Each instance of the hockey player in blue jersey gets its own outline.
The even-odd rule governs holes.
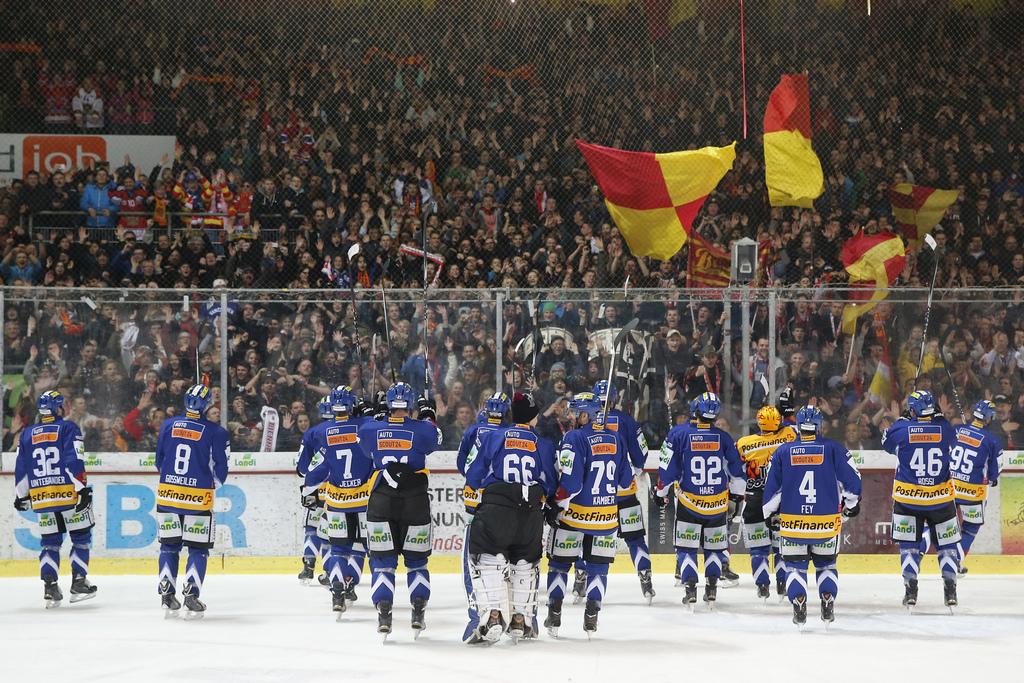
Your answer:
[[[426,458],[440,443],[440,433],[432,423],[410,417],[416,399],[411,385],[399,381],[388,389],[386,399],[389,414],[384,421],[375,420],[364,423],[357,433],[363,454],[372,460],[376,474],[367,506],[367,535],[372,577],[372,600],[378,611],[378,632],[387,635],[392,630],[392,610],[398,554],[403,555],[412,609],[411,626],[418,635],[425,627],[425,609],[430,596],[430,584],[427,560],[432,551],[432,536]]]
[[[608,428],[621,434],[626,445],[634,476],[628,488],[618,491],[619,525],[619,536],[625,541],[639,578],[642,593],[649,605],[655,595],[651,573],[651,561],[646,536],[642,507],[638,498],[638,477],[642,477],[648,454],[647,442],[640,425],[627,413],[610,407],[616,402],[617,390],[605,380],[600,380],[593,387],[594,399],[603,406],[606,402],[609,406],[607,421]]]
[[[502,392],[495,392],[485,402],[484,409],[480,411],[476,422],[468,427],[464,433],[457,454],[456,465],[460,473],[464,478],[478,450],[477,445],[480,437],[491,431],[499,430],[507,426],[506,417],[510,407],[508,396]],[[463,641],[471,644],[481,642],[481,638],[477,630],[479,623],[479,612],[475,603],[469,559],[470,531],[472,523],[472,517],[479,503],[481,491],[466,484],[463,490],[464,507],[468,517],[463,539],[462,560],[463,582],[467,598],[468,623],[463,635]]]
[[[536,637],[537,628],[536,617],[539,565],[543,548],[543,501],[554,496],[558,482],[554,444],[536,434],[533,428],[539,411],[531,394],[516,394],[511,406],[514,425],[480,435],[467,474],[467,485],[482,492],[470,533],[470,561],[474,600],[480,612],[475,638],[466,642],[497,641],[506,630],[513,640]]]
[[[302,561],[303,568],[297,576],[301,583],[308,585],[312,582],[317,559],[322,557],[326,561],[326,550],[323,546],[319,530],[324,508],[322,499],[318,499],[318,505],[304,508],[304,539]],[[319,423],[308,428],[303,435],[296,461],[296,474],[303,479],[308,473],[311,461],[319,449],[323,447],[322,436],[327,424],[333,419],[331,396],[325,396],[318,403]],[[328,581],[327,576],[322,574],[320,583],[326,585]]]
[[[224,484],[227,478],[230,453],[229,434],[223,427],[206,419],[205,414],[211,403],[211,390],[202,384],[195,384],[187,391],[184,398],[185,416],[166,419],[160,429],[156,446],[155,464],[159,474],[157,493],[157,511],[160,546],[158,591],[164,608],[171,614],[180,609],[181,604],[175,596],[180,552],[183,545],[189,548],[183,589],[184,603],[190,618],[201,618],[207,607],[199,599],[206,571],[208,555],[214,540],[214,521],[212,512],[215,490]]]
[[[901,567],[905,588],[903,604],[909,607],[916,605],[918,594],[918,577],[922,551],[921,542],[925,527],[929,527],[937,548],[938,561],[944,584],[944,603],[950,607],[957,605],[956,583],[961,535],[954,502],[954,489],[951,479],[950,452],[957,439],[952,427],[935,409],[935,401],[930,391],[918,390],[906,397],[911,419],[900,418],[883,433],[881,446],[898,460],[893,485],[893,507],[892,538],[899,544]]]
[[[322,423],[317,450],[312,459],[300,491],[304,507],[309,509],[323,506],[323,521],[320,526],[329,541],[329,550],[324,565],[332,595],[332,609],[341,615],[356,598],[355,589],[361,578],[365,558],[366,524],[366,511],[373,468],[372,462],[363,452],[358,440],[358,430],[369,418],[352,416],[357,401],[351,387],[340,385],[333,389],[327,398],[332,411],[330,420]]]
[[[697,592],[697,552],[702,548],[704,552],[706,584],[703,599],[711,608],[717,598],[717,587],[728,546],[728,519],[745,492],[745,472],[732,436],[713,425],[720,412],[721,404],[716,394],[706,392],[697,398],[695,409],[696,423],[676,426],[670,431],[662,445],[657,496],[663,500],[675,489],[676,503],[676,522],[674,545],[681,564],[681,576],[685,589],[683,603],[693,608]]]
[[[558,448],[559,483],[553,503],[549,507],[548,520],[554,527],[548,538],[548,574],[547,578],[548,612],[544,625],[552,636],[556,636],[561,623],[562,604],[567,587],[568,570],[581,554],[588,580],[583,626],[588,635],[597,629],[598,616],[607,587],[608,566],[615,558],[618,523],[617,491],[629,487],[633,474],[626,445],[619,433],[606,429],[602,407],[590,392],[576,395],[570,403],[570,410],[577,420],[577,427],[565,434]]]
[[[955,502],[961,518],[961,546],[959,574],[968,572],[963,562],[984,522],[985,504],[988,486],[997,487],[1000,472],[999,461],[1004,445],[986,429],[995,415],[995,404],[989,400],[980,400],[973,407],[971,424],[955,427],[955,444],[951,451],[951,472]]]
[[[58,582],[61,547],[65,533],[69,534],[71,542],[70,562],[72,571],[71,603],[94,598],[98,589],[88,579],[92,527],[95,523],[92,508],[92,489],[88,484],[83,458],[84,452],[82,430],[72,421],[64,420],[63,395],[57,391],[46,391],[36,400],[40,422],[22,430],[15,458],[15,509],[21,512],[33,511],[36,515],[40,534],[40,576],[44,584],[44,598],[47,608],[57,607],[63,598]]]
[[[838,575],[836,565],[839,548],[842,519],[856,516],[859,512],[861,477],[851,461],[849,451],[838,443],[819,435],[823,419],[821,411],[813,406],[806,406],[797,412],[798,439],[778,446],[771,458],[765,479],[762,513],[776,531],[787,570],[786,587],[794,612],[793,620],[799,627],[806,623],[808,563],[813,560],[821,607],[821,619],[828,624],[834,620],[834,602],[838,592]]]

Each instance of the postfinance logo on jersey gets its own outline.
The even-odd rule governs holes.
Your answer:
[[[412,448],[413,442],[413,433],[409,430],[401,430],[389,429],[378,431],[376,441],[378,450],[408,450]]]
[[[781,514],[780,519],[780,534],[786,537],[802,539],[822,539],[834,537],[838,534],[841,528],[841,515],[801,515]]]
[[[329,483],[322,488],[323,499],[329,508],[336,509],[349,509],[363,506],[368,501],[370,488],[369,481],[359,486],[346,488],[335,486]]]
[[[158,486],[157,493],[158,505],[190,510],[208,511],[212,509],[214,494],[213,489],[204,489],[180,486],[171,484],[162,483]]]
[[[618,525],[618,505],[594,507],[579,505],[572,503],[562,512],[562,520],[571,527],[588,530],[612,530]]]
[[[678,501],[686,508],[701,515],[716,515],[726,511],[728,506],[728,491],[724,489],[721,493],[705,496],[683,491],[677,488],[676,492]]]
[[[926,506],[933,506],[947,503],[953,500],[953,485],[948,481],[932,486],[923,486],[896,480],[893,484],[893,501],[911,505]]]
[[[956,499],[959,501],[979,502],[985,500],[987,492],[987,486],[984,484],[974,484],[953,479],[953,485]]]
[[[43,510],[70,505],[76,501],[77,497],[73,484],[65,484],[63,485],[56,485],[33,488],[30,493],[30,499],[33,510]]]

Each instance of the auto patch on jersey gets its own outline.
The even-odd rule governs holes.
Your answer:
[[[533,440],[520,438],[515,438],[511,436],[506,436],[504,443],[504,448],[508,450],[516,450],[532,452],[536,452],[536,444]]]
[[[377,432],[376,441],[376,448],[379,450],[408,450],[412,448],[413,444],[413,432],[410,430],[386,429]]]
[[[720,438],[718,434],[690,434],[690,450],[696,452],[710,452],[719,451],[721,447]]]
[[[974,448],[980,448],[982,444],[982,440],[973,436],[970,432],[958,430],[957,435],[957,441]]]
[[[610,442],[607,439],[600,435],[593,435],[588,438],[592,455],[614,455],[617,451],[616,443],[614,441]]]
[[[58,441],[58,432],[52,428],[40,427],[35,427],[31,436],[31,443],[34,445],[42,443],[50,443]]]
[[[942,439],[942,434],[941,427],[935,426],[912,426],[908,428],[909,443],[940,443]]]
[[[357,442],[357,434],[352,430],[344,431],[338,427],[333,428],[329,428],[326,433],[327,446],[334,446],[348,444],[353,444]]]
[[[172,423],[171,436],[177,438],[193,441],[200,441],[205,430],[205,426],[196,423],[184,421],[181,421]]]
[[[821,465],[824,461],[824,447],[820,445],[810,445],[806,446],[793,446],[790,450],[790,464],[794,466],[812,466]]]

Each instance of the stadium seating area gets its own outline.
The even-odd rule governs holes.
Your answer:
[[[855,447],[877,446],[880,430],[900,413],[899,398],[914,387],[924,308],[920,294],[894,297],[860,322],[864,333],[847,368],[851,339],[837,327],[846,275],[838,254],[857,231],[884,231],[894,223],[886,188],[901,180],[960,191],[936,234],[942,253],[937,286],[943,290],[1017,288],[1017,292],[939,295],[923,363],[924,378],[948,414],[956,412],[951,383],[963,402],[996,397],[1004,436],[1014,443],[1024,414],[1024,139],[1019,6],[1001,20],[924,1],[830,21],[793,9],[748,16],[745,118],[734,19],[722,12],[694,18],[652,47],[641,14],[604,5],[532,3],[481,14],[471,2],[444,3],[444,10],[408,2],[402,21],[382,22],[375,2],[290,8],[287,19],[250,3],[189,3],[143,8],[125,18],[109,3],[83,2],[58,19],[41,6],[8,5],[0,19],[11,39],[1,57],[0,125],[8,132],[91,132],[176,135],[177,151],[156,168],[136,168],[130,157],[20,180],[0,189],[0,277],[7,286],[112,288],[229,289],[229,420],[238,448],[255,448],[261,405],[277,407],[282,416],[281,445],[293,447],[329,386],[345,381],[366,394],[390,377],[389,366],[422,388],[424,354],[448,445],[454,445],[496,382],[497,337],[501,334],[504,362],[534,326],[525,295],[507,305],[498,330],[495,307],[447,291],[535,287],[542,304],[538,325],[565,330],[539,354],[536,381],[544,405],[542,423],[553,435],[566,427],[564,396],[588,386],[606,369],[593,341],[600,330],[640,315],[649,361],[637,392],[653,444],[700,391],[754,383],[769,372],[834,415],[828,433]],[[156,427],[194,378],[194,356],[219,385],[219,309],[200,295],[185,312],[173,296],[91,307],[76,301],[79,293],[49,302],[9,292],[4,309],[4,376],[13,393],[4,433],[4,448],[32,416],[31,397],[53,385],[65,389],[94,449],[151,449]],[[737,162],[696,220],[695,231],[719,246],[746,235],[759,241],[758,286],[778,290],[776,357],[769,358],[767,303],[752,306],[750,367],[743,367],[739,309],[716,292],[687,296],[687,252],[660,263],[630,255],[573,143],[575,137],[627,149],[666,151],[738,141]],[[814,146],[825,167],[826,191],[811,210],[768,207],[759,137],[765,102],[781,72],[810,71]],[[348,305],[350,293],[380,286],[433,292],[427,311],[410,296],[393,304],[394,345],[384,352],[381,305]],[[621,289],[628,276],[630,287],[668,290],[630,302],[571,300],[555,289]],[[898,285],[927,289],[935,260],[925,253],[910,255]],[[892,368],[894,401],[883,406],[868,391],[884,351]],[[334,289],[330,303],[310,303],[300,290]],[[290,289],[292,298],[259,299],[253,289]],[[729,398],[733,421],[742,405],[738,388]],[[211,8],[230,10],[232,21],[211,18]]]

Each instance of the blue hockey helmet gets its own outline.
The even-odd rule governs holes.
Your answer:
[[[481,409],[477,415],[476,421],[479,423],[483,423],[487,422],[488,418],[487,412],[485,409]]]
[[[990,422],[995,415],[995,404],[990,400],[984,399],[978,401],[973,408],[973,416],[978,420],[986,424]]]
[[[64,415],[64,397],[59,391],[53,390],[42,393],[37,400],[37,408],[40,415],[44,417],[58,417]]]
[[[918,417],[931,417],[935,412],[935,401],[933,395],[928,390],[918,390],[913,392],[908,396],[907,401],[908,407],[913,416]]]
[[[186,412],[195,414],[202,415],[208,410],[211,404],[211,393],[210,388],[202,384],[195,384],[185,393],[184,400],[184,405]]]
[[[617,396],[617,391],[615,385],[610,385],[607,380],[602,379],[595,383],[593,387],[593,393],[598,402],[600,402],[603,406],[607,397],[607,402],[612,405],[615,401]]]
[[[814,406],[807,405],[797,411],[796,416],[796,422],[800,431],[814,432],[818,431],[821,427],[823,423],[823,415],[820,409]]]
[[[511,402],[508,396],[503,392],[495,392],[486,400],[484,408],[485,418],[503,419],[511,407]]]
[[[698,418],[712,422],[719,416],[721,409],[721,403],[719,397],[714,392],[703,392],[695,401],[695,413]]]
[[[416,398],[414,390],[409,384],[402,382],[397,382],[387,390],[385,399],[388,410],[402,409],[411,411],[415,404]]]
[[[696,415],[698,399],[699,398],[695,397],[689,403],[688,410],[689,408],[689,414],[691,421],[696,419],[697,415]]]
[[[332,410],[330,396],[324,396],[318,403],[318,410],[319,416],[322,420],[332,418]]]
[[[575,415],[584,414],[589,415],[599,409],[596,403],[595,395],[591,392],[580,392],[573,396],[569,403],[569,411]]]
[[[333,389],[328,397],[332,412],[350,415],[353,411],[356,404],[356,397],[351,387],[344,385],[338,385]]]

